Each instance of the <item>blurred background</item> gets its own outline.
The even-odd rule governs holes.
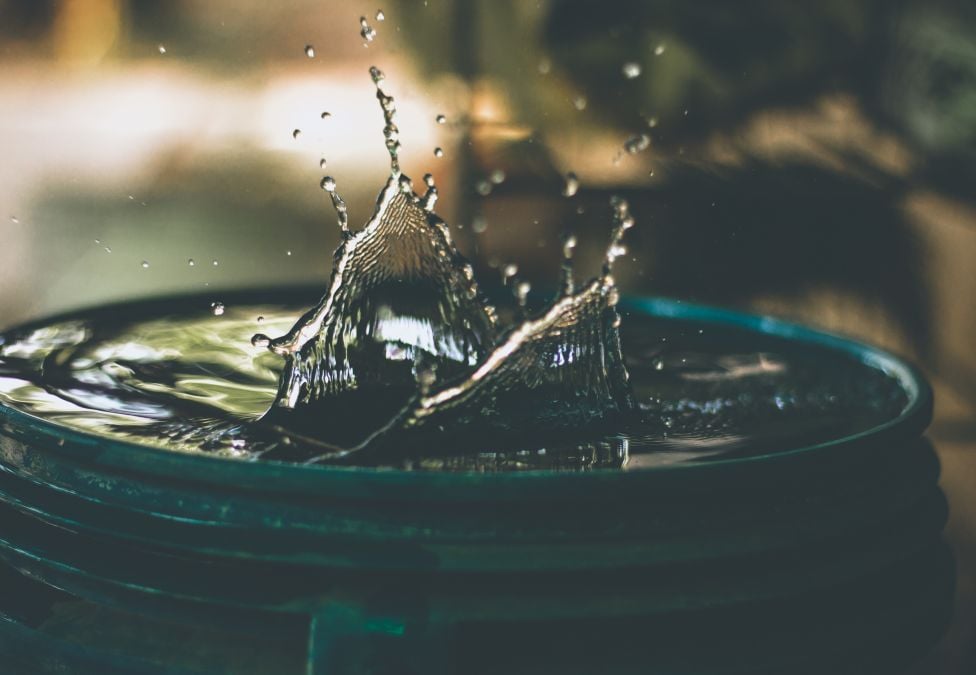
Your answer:
[[[625,293],[663,295],[763,312],[801,321],[876,343],[919,362],[935,384],[937,405],[933,429],[952,511],[949,533],[960,567],[957,617],[942,643],[917,673],[976,673],[976,366],[976,4],[959,0],[825,0],[815,3],[648,0],[383,0],[380,4],[332,0],[0,0],[0,325],[106,301],[190,291],[219,295],[222,289],[326,282],[339,228],[319,179],[333,175],[356,223],[365,222],[389,169],[369,66],[378,65],[398,103],[404,170],[417,178],[432,171],[442,192],[439,209],[483,280],[499,279],[510,263],[538,289],[555,287],[562,233],[578,234],[580,274],[595,273],[610,224],[609,196],[626,195],[638,222],[616,275]],[[376,39],[364,38],[359,17],[365,17]]]

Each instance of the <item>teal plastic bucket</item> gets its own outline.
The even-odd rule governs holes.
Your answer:
[[[888,673],[926,650],[942,631],[951,610],[954,571],[941,534],[947,515],[935,453],[922,435],[932,416],[932,391],[915,369],[892,355],[852,341],[772,319],[658,299],[637,299],[622,304],[626,312],[782,339],[797,348],[826,352],[883,370],[902,385],[908,403],[898,417],[864,432],[808,447],[748,457],[621,471],[507,473],[433,473],[230,460],[168,451],[95,437],[0,406],[0,594],[0,658],[18,673],[307,673],[316,675],[434,673]],[[177,312],[200,299],[178,298],[102,311]]]

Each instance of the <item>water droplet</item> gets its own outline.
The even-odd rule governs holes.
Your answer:
[[[374,84],[377,84],[385,79],[385,74],[379,69],[375,66],[372,66],[368,69]]]
[[[305,55],[310,59],[315,57],[315,49],[311,44],[307,44],[304,49]]]
[[[548,58],[544,58],[539,61],[538,67],[538,72],[543,75],[549,74],[551,70],[551,62]]]
[[[626,79],[634,79],[640,76],[642,72],[642,68],[641,65],[635,62],[626,62],[622,68],[622,73]]]
[[[492,191],[492,185],[489,181],[485,180],[481,180],[476,183],[475,188],[477,193],[482,196],[488,196]]]
[[[320,183],[320,187],[324,190],[331,193],[335,191],[337,186],[335,179],[331,176],[326,176],[321,179]]]
[[[576,110],[581,111],[585,110],[588,104],[587,98],[582,95],[577,95],[573,100],[573,104]]]
[[[630,154],[636,154],[645,150],[650,146],[651,140],[650,136],[646,134],[640,134],[629,139],[625,142],[624,147],[625,151]]]
[[[496,185],[499,185],[505,181],[506,175],[504,171],[500,169],[496,169],[490,174],[489,178],[492,183]]]
[[[193,258],[189,258],[187,261],[188,266],[192,267],[195,266],[195,261]]]
[[[321,158],[323,159],[320,159],[319,166],[322,170],[323,169],[326,167],[327,162],[325,158]]]
[[[438,158],[440,158],[444,156],[444,152],[442,148],[440,147],[436,147],[433,152],[434,156]]]
[[[256,319],[257,323],[263,323],[265,319],[265,317],[263,316],[258,316]]]
[[[296,128],[297,129],[294,129],[292,133],[293,139],[298,139],[301,135],[301,130]]]
[[[327,111],[323,111],[320,116],[321,119],[326,119],[330,117],[331,117],[331,113]]]
[[[650,171],[649,169],[648,176],[650,177],[654,177],[655,173],[655,172],[652,168]]]
[[[219,262],[217,259],[213,259],[212,262],[212,264],[214,267],[219,266]]]
[[[252,346],[256,347],[260,347],[264,348],[270,346],[271,340],[268,336],[264,334],[258,333],[251,338],[251,342]]]
[[[579,181],[577,175],[573,172],[568,172],[565,176],[565,181],[562,193],[564,197],[571,197],[576,194],[579,188]]]
[[[657,127],[658,123],[659,122],[657,117],[651,117],[647,119],[647,124],[649,128],[653,128]]]
[[[287,250],[286,252],[286,256],[292,256],[292,252],[291,250]]]
[[[360,34],[366,43],[372,42],[376,36],[376,31],[370,25],[366,17],[362,16],[360,19],[360,25],[361,27]]]
[[[474,218],[472,222],[471,228],[474,233],[479,234],[484,233],[487,229],[487,220],[483,217],[479,216]]]
[[[14,224],[19,224],[20,222],[19,218],[15,216],[10,216],[10,221]]]
[[[159,53],[162,55],[167,53],[167,49],[166,48],[163,44],[159,44],[157,48]]]
[[[144,268],[144,269],[149,267],[150,265],[148,261],[144,260],[141,263],[141,267]]]
[[[515,276],[518,272],[518,267],[515,263],[510,263],[505,265],[502,269],[502,275],[504,280],[510,279]]]
[[[225,307],[223,303],[219,302],[212,302],[211,305],[211,309],[214,316],[219,316],[223,315],[225,311]]]
[[[666,46],[662,43],[663,44],[658,44],[654,49],[654,54],[655,56],[659,56],[663,54],[666,50]]]
[[[442,114],[438,114],[435,119],[438,124],[445,124],[447,120],[446,116]]]
[[[385,21],[385,15],[382,9],[376,11],[375,18],[377,22],[381,22]]]

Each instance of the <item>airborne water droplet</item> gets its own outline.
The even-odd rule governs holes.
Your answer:
[[[376,31],[370,25],[366,17],[362,16],[360,19],[360,25],[361,27],[360,34],[366,43],[372,42],[376,36]]]
[[[506,173],[500,169],[496,169],[490,174],[489,178],[492,183],[496,185],[503,183],[506,177]]]
[[[309,44],[307,44],[304,49],[305,55],[310,59],[315,57],[315,50],[313,46]]]
[[[144,268],[144,269],[149,267],[150,265],[148,261],[144,260],[141,263],[141,267]]]
[[[381,22],[385,21],[385,15],[382,9],[376,11],[375,17],[376,21]]]
[[[436,147],[433,152],[434,156],[438,158],[440,158],[444,156],[444,152],[442,148],[440,147]]]
[[[324,169],[325,168],[327,163],[325,158],[321,158],[319,164],[320,168]]]
[[[19,224],[20,222],[18,217],[14,216],[10,216],[10,221],[14,224]]]
[[[565,181],[562,193],[564,197],[573,197],[577,192],[579,188],[579,181],[577,175],[573,172],[568,172],[565,176]]]
[[[626,79],[634,79],[640,76],[642,72],[642,68],[641,65],[635,62],[628,62],[623,65],[622,70],[623,74]]]
[[[582,111],[587,108],[588,103],[587,98],[581,95],[577,95],[573,100],[573,104],[576,110]]]
[[[375,66],[370,66],[369,71],[373,82],[376,84],[385,79],[385,75],[380,69]]]
[[[163,44],[159,44],[157,48],[159,53],[161,54],[165,54],[167,53],[167,49],[166,48]]]
[[[294,139],[298,139],[301,135],[301,130],[297,128],[293,130],[292,135]]]
[[[212,265],[216,267],[217,266],[219,266],[219,262],[217,259],[213,259],[212,261]]]
[[[195,262],[193,258],[189,258],[187,261],[188,266],[192,267],[195,266]]]
[[[666,46],[662,43],[657,45],[654,50],[654,54],[655,56],[659,56],[663,54],[666,50]]]
[[[476,183],[475,188],[478,194],[482,196],[488,196],[492,191],[492,183],[486,180],[481,180]]]
[[[446,116],[442,114],[438,114],[435,119],[438,124],[445,124],[447,120]]]
[[[258,333],[251,338],[251,342],[252,346],[264,348],[269,346],[272,340],[265,334]]]
[[[323,111],[320,115],[321,119],[326,119],[330,117],[331,117],[331,113],[327,111]]]
[[[321,179],[320,183],[320,187],[324,190],[328,192],[334,192],[336,189],[336,182],[334,178],[330,176],[326,176]]]
[[[218,301],[211,303],[211,309],[214,316],[222,316],[225,311],[225,307],[223,303]]]
[[[625,151],[630,154],[636,154],[645,150],[650,146],[651,140],[649,135],[645,134],[640,134],[629,139],[625,142],[624,147]]]

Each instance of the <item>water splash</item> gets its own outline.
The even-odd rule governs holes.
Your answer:
[[[448,225],[433,212],[438,193],[432,174],[424,175],[425,194],[417,194],[409,177],[401,173],[395,99],[383,90],[384,74],[376,66],[369,68],[384,119],[384,139],[390,158],[390,177],[378,196],[373,216],[360,231],[350,231],[347,209],[333,177],[325,176],[320,185],[330,196],[344,239],[334,254],[334,268],[326,294],[284,335],[275,339],[259,333],[251,340],[286,359],[275,402],[262,422],[320,442],[329,449],[319,459],[335,461],[391,452],[391,437],[475,426],[495,432],[512,432],[527,426],[575,427],[636,409],[621,354],[616,307],[618,295],[611,271],[622,249],[621,238],[633,222],[625,201],[612,201],[614,227],[600,274],[576,290],[571,260],[575,239],[565,241],[561,289],[549,305],[529,318],[501,327],[496,311],[481,294],[473,269],[453,244]],[[528,305],[530,284],[512,279],[518,313],[524,317]],[[485,183],[489,186],[504,181],[503,172],[495,171]],[[503,271],[513,278],[518,268],[510,264]]]

